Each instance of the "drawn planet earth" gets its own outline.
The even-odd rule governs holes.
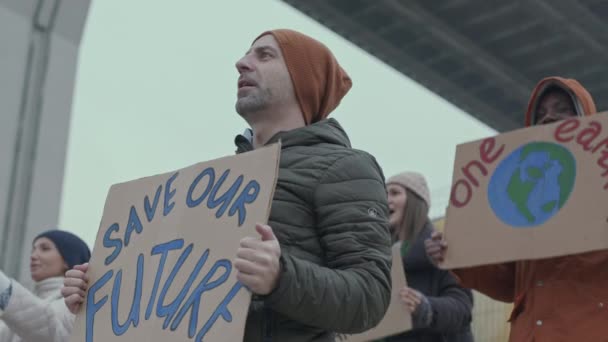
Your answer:
[[[539,226],[551,218],[564,206],[571,194],[574,187],[576,175],[576,160],[570,151],[559,144],[547,142],[532,142],[519,147],[501,161],[492,175],[488,187],[488,198],[491,208],[499,219],[506,224],[516,228],[523,228]]]

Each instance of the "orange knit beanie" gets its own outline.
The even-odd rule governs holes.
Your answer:
[[[310,37],[296,31],[285,29],[280,29],[264,32],[257,37],[254,42],[263,36],[270,34],[276,39],[280,47],[295,90],[297,100],[303,113],[305,122],[307,125],[324,119],[338,106],[341,100],[351,88],[352,82],[349,76],[340,66],[332,53],[325,45]]]

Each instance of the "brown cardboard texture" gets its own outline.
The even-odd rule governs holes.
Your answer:
[[[546,125],[521,129],[457,146],[451,196],[445,223],[445,235],[448,245],[446,259],[441,268],[457,268],[514,261],[555,257],[604,249],[608,249],[608,117],[604,112],[590,117],[574,118]]]
[[[89,287],[82,309],[77,316],[70,342],[156,341],[242,341],[251,295],[236,279],[236,271],[232,265],[240,240],[247,236],[259,238],[254,224],[267,222],[277,177],[280,145],[275,144],[251,152],[197,164],[177,171],[114,185],[109,190],[88,273]]]
[[[363,333],[350,335],[340,335],[336,337],[336,342],[363,342],[372,341],[381,338],[394,335],[408,331],[412,329],[411,313],[407,310],[406,306],[402,303],[399,294],[400,290],[406,286],[406,278],[400,251],[401,251],[401,244],[399,243],[392,247],[392,267],[391,271],[392,283],[391,301],[383,319],[377,326]]]

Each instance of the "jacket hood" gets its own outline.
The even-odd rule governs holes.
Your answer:
[[[278,133],[269,140],[266,145],[281,141],[282,148],[287,148],[291,146],[311,146],[324,143],[329,144],[338,145],[346,147],[351,147],[350,141],[346,133],[337,120],[332,118],[325,119],[307,126],[292,130]],[[235,142],[238,153],[249,151],[253,149],[252,142],[253,134],[249,128],[245,133],[236,137]]]
[[[597,112],[595,104],[591,95],[577,80],[558,77],[548,77],[541,80],[535,87],[529,100],[525,117],[525,125],[526,127],[534,125],[536,109],[538,105],[538,101],[548,88],[559,87],[569,94],[573,102],[578,115],[583,116],[595,114]]]

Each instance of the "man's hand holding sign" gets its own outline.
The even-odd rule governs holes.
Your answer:
[[[237,279],[254,293],[260,295],[267,295],[275,288],[279,277],[281,249],[277,239],[269,225],[257,224],[255,227],[261,238],[246,237],[241,240],[234,266],[238,270]]]

